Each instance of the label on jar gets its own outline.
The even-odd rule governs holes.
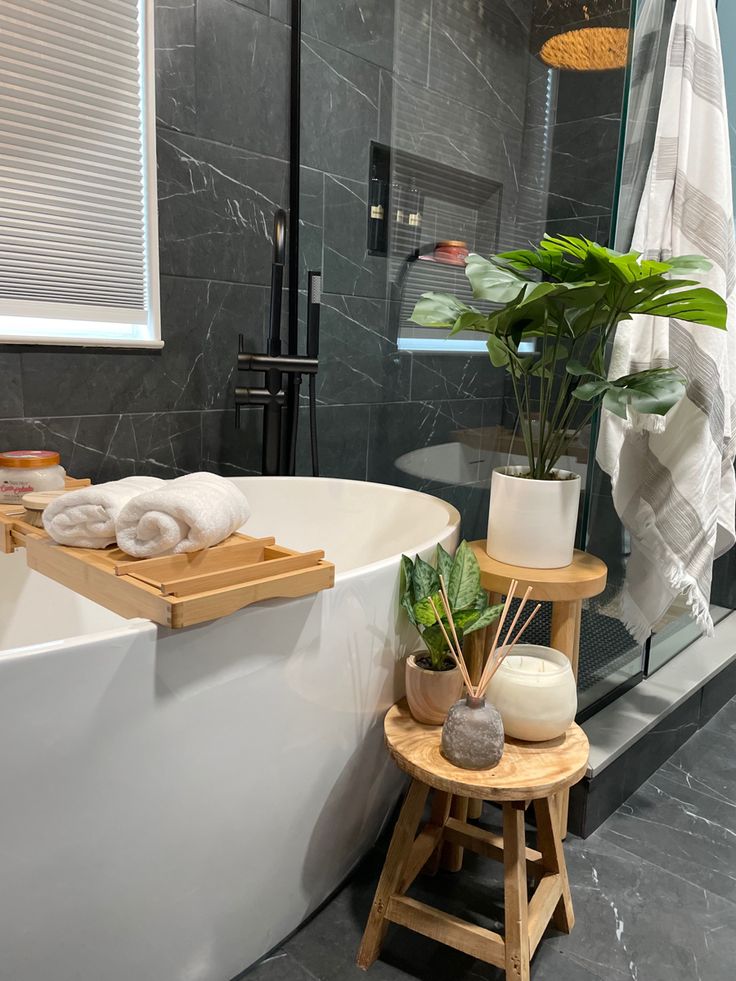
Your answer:
[[[31,493],[37,488],[26,479],[21,479],[14,481],[4,479],[0,481],[0,501],[7,503],[14,503],[22,498],[27,493]]]

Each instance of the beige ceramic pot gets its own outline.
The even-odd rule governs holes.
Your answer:
[[[442,725],[451,706],[460,699],[463,691],[463,682],[461,672],[457,666],[447,671],[431,671],[416,664],[416,655],[410,655],[406,661],[406,690],[409,707],[414,718],[420,723],[434,725]]]

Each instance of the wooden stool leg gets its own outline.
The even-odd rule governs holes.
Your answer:
[[[430,821],[431,825],[445,828],[444,827],[450,814],[452,801],[452,794],[443,792],[435,789],[432,795],[432,803]],[[440,839],[440,842],[423,868],[423,873],[431,875],[435,875],[438,870],[442,851],[442,843]]]
[[[480,818],[482,814],[483,801],[479,799],[470,799],[468,806],[468,819],[472,820],[476,820]]]
[[[503,802],[504,885],[505,925],[505,965],[507,981],[530,981],[530,949],[528,919],[528,902],[525,833],[525,811],[523,802]]]
[[[418,826],[421,819],[429,788],[418,780],[413,780],[397,821],[363,936],[357,959],[358,966],[365,970],[375,961],[380,951],[388,925],[385,914],[389,898],[397,891],[407,863]]]
[[[456,872],[462,870],[464,851],[464,847],[447,842],[442,847],[441,865],[444,870],[450,872]],[[450,815],[454,818],[464,823],[467,822],[469,798],[454,795],[452,801]]]
[[[538,847],[542,854],[542,862],[545,870],[559,875],[562,894],[553,915],[554,926],[568,934],[574,926],[574,913],[563,849],[559,835],[559,824],[556,812],[556,797],[546,799],[539,799],[534,802],[537,827]]]
[[[558,601],[553,603],[550,636],[550,646],[564,653],[571,661],[574,676],[577,681],[578,674],[579,649],[582,607],[582,600]],[[567,835],[569,800],[569,790],[564,790],[557,795],[557,808],[560,836],[563,840]]]

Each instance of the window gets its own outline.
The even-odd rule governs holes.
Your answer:
[[[159,314],[153,61],[153,0],[2,0],[0,7],[0,343],[86,344],[133,347],[161,347]]]

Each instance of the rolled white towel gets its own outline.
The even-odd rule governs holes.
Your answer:
[[[162,487],[134,498],[121,511],[116,521],[117,542],[120,548],[131,556],[144,558],[165,554],[176,554],[200,550],[224,540],[246,522],[250,515],[250,508],[245,497],[232,482],[222,477],[205,472],[187,475],[168,482]]]
[[[119,480],[86,487],[66,493],[50,504],[43,512],[43,524],[49,535],[58,543],[71,546],[91,548],[104,548],[116,541],[115,522],[121,510],[134,497],[163,485],[165,481],[155,477],[133,476]]]

